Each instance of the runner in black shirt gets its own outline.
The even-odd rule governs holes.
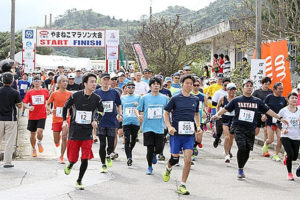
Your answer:
[[[264,77],[263,79],[262,77],[261,83],[262,85],[260,89],[254,91],[252,95],[264,101],[267,96],[267,95],[272,94],[273,91],[270,89],[269,88],[269,87],[271,83],[271,79],[268,77]],[[260,128],[263,128],[264,132],[264,142],[266,141],[268,137],[267,136],[267,128],[265,125],[266,117],[262,122],[262,115],[261,113],[257,114],[259,115],[257,119],[258,120],[257,125],[257,127],[255,133],[256,137],[259,134],[260,130]],[[268,151],[264,154],[262,155],[265,157],[269,157],[270,155]]]
[[[68,159],[70,163],[66,166],[65,171],[66,175],[70,174],[73,165],[77,162],[79,154],[80,148],[82,153],[81,158],[81,164],[80,169],[79,176],[76,182],[76,187],[81,190],[85,189],[84,188],[81,181],[86,170],[88,165],[88,160],[93,158],[92,148],[93,140],[93,135],[92,133],[93,129],[98,127],[96,116],[98,117],[98,122],[102,115],[100,112],[103,112],[103,106],[101,98],[96,94],[92,92],[96,89],[97,82],[96,84],[97,76],[91,73],[87,73],[83,78],[83,82],[85,89],[72,94],[66,103],[63,109],[63,127],[68,125],[66,118],[68,109],[72,108],[70,127],[69,132],[69,136],[67,146],[67,153]],[[98,111],[98,115],[95,115],[96,109]]]
[[[280,130],[281,128],[276,119],[269,116],[264,115],[263,118],[267,118],[266,123],[268,136],[267,139],[264,144],[262,151],[263,155],[267,153],[268,151],[268,145],[272,144],[274,140],[274,133],[276,133],[277,138],[276,153],[273,157],[273,160],[280,162],[281,160],[278,154],[279,154],[281,147],[281,143],[280,138],[281,132]],[[275,113],[279,113],[279,111],[287,105],[287,101],[285,99],[282,95],[283,91],[283,84],[280,82],[278,82],[274,84],[273,89],[273,94],[269,94],[266,98],[264,102],[267,106],[271,108]]]
[[[238,166],[239,168],[237,177],[240,179],[245,177],[243,169],[249,157],[250,153],[253,148],[255,136],[255,129],[257,125],[258,112],[262,113],[266,113],[271,116],[287,124],[288,122],[280,117],[267,106],[259,99],[251,95],[253,91],[253,81],[248,79],[243,82],[243,95],[235,98],[232,100],[212,118],[219,117],[225,113],[235,111],[235,114],[232,121],[232,126],[238,148],[237,156]]]
[[[70,91],[74,92],[73,93],[79,90],[80,90],[80,85],[79,85],[74,82],[75,78],[75,75],[71,73],[71,74],[68,75],[68,79],[69,81],[67,86],[67,90]]]

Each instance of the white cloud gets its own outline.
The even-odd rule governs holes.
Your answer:
[[[95,11],[105,15],[114,16],[118,18],[133,20],[139,20],[142,15],[149,15],[150,0],[111,0],[109,1],[97,0],[26,0],[16,0],[16,31],[31,26],[40,26],[44,25],[44,15],[48,14],[48,23],[49,21],[49,14],[53,13],[53,19],[59,15],[63,14],[68,9],[75,8],[79,10],[88,9],[92,9]],[[174,6],[176,5],[183,6],[192,10],[198,10],[208,5],[215,0],[152,0],[153,13],[158,12],[166,9],[169,6]],[[10,31],[10,0],[1,0],[0,20],[1,18],[0,31]]]

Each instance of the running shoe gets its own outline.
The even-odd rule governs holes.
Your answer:
[[[244,175],[243,169],[239,169],[238,172],[237,178],[240,179],[246,178],[245,177],[245,173]]]
[[[203,148],[203,146],[201,142],[200,144],[198,144],[199,149],[200,148]]]
[[[156,154],[153,155],[153,159],[152,163],[155,164],[157,163],[157,159]]]
[[[65,167],[64,171],[66,175],[69,175],[71,171],[72,168],[70,167],[70,163]]]
[[[59,160],[60,164],[65,164],[63,156],[60,156]]]
[[[219,139],[217,138],[216,137],[213,143],[214,148],[217,148],[219,144]]]
[[[197,147],[194,147],[193,154],[193,155],[198,156],[198,151]]]
[[[186,188],[186,186],[184,185],[180,185],[178,191],[179,194],[185,195],[189,195],[190,193]]]
[[[84,187],[81,182],[76,181],[76,184],[75,185],[76,189],[80,190],[84,190]]]
[[[287,156],[285,154],[284,157],[283,164],[286,165],[287,163],[286,164],[287,160]]]
[[[168,170],[167,167],[163,174],[163,180],[164,182],[168,182],[170,178],[171,172],[173,170]]]
[[[161,161],[165,161],[165,156],[160,154],[158,157],[158,160]]]
[[[292,173],[288,173],[288,180],[290,181],[294,181],[294,178]]]
[[[37,153],[36,149],[33,149],[32,152],[32,157],[37,157]]]
[[[42,153],[44,150],[43,145],[39,142],[37,143],[39,152]]]
[[[195,161],[196,156],[194,155],[192,155],[192,161]]]
[[[112,167],[112,159],[109,157],[106,158],[107,165],[108,167]]]
[[[152,175],[153,170],[152,166],[150,168],[149,166],[146,172],[146,175]]]
[[[281,161],[280,157],[278,155],[274,155],[273,158],[274,161],[279,162]]]
[[[264,145],[262,149],[262,154],[263,154],[267,153],[268,149],[268,146],[265,142]]]
[[[270,153],[268,151],[264,154],[261,155],[264,157],[270,157]]]
[[[101,173],[107,173],[108,172],[107,167],[106,165],[102,165],[102,169]]]
[[[4,163],[3,168],[11,168],[15,166],[12,164],[5,164]]]
[[[300,177],[300,164],[296,171],[296,176],[299,177]]]
[[[127,161],[127,165],[130,166],[132,166],[132,159],[130,157]]]
[[[230,163],[230,155],[229,154],[225,156],[225,163]]]

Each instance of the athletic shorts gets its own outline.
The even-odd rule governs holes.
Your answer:
[[[109,136],[114,137],[115,137],[116,133],[116,128],[100,127],[98,129],[97,135]]]
[[[257,118],[257,128],[261,128],[265,127],[266,123],[267,122],[262,122],[261,117],[263,115],[259,114],[257,114],[259,115]]]
[[[216,114],[217,112],[216,113],[216,108],[212,108],[212,113],[211,111],[212,116]]]
[[[36,132],[38,128],[44,129],[45,127],[46,119],[40,119],[38,120],[28,120],[27,130],[31,132]]]
[[[67,145],[67,155],[69,162],[70,162],[74,163],[78,161],[79,153],[81,149],[81,159],[90,159],[94,158],[92,150],[93,140],[82,140],[84,141],[76,140],[68,140]]]
[[[188,149],[192,149],[194,148],[195,136],[196,135],[190,135],[188,136],[184,135],[170,135],[170,150],[171,154],[179,154],[179,153],[182,149],[184,150]]]
[[[230,119],[226,119],[222,118],[223,127],[224,126],[228,126],[229,127],[229,131],[231,134],[235,134],[234,133],[232,125],[232,118]]]
[[[275,131],[278,129],[276,128],[282,129],[282,125],[279,123],[275,123],[277,124],[268,125],[266,126],[271,127],[272,130]]]
[[[53,132],[61,132],[62,130],[62,128],[63,122],[58,122],[60,123],[52,123],[52,128]],[[70,126],[70,122],[68,121],[69,126]]]
[[[255,129],[253,130],[246,127],[241,127],[242,126],[238,127],[233,127],[233,131],[235,136],[236,143],[238,147],[238,149],[253,150],[254,143],[255,137]]]
[[[147,132],[143,133],[143,140],[144,146],[155,146],[162,147],[164,144],[164,134],[159,134],[152,132]]]
[[[122,129],[123,127],[122,122],[118,122],[118,129]]]

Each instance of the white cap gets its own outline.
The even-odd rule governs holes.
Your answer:
[[[110,79],[114,78],[118,78],[118,75],[117,74],[113,72],[113,73],[110,74]]]
[[[131,73],[130,76],[132,78],[136,77],[135,76],[134,73]]]
[[[229,83],[228,85],[227,83],[226,89],[229,90],[233,89],[234,87],[236,89],[237,88],[235,84],[233,83]]]
[[[211,78],[210,77],[209,82],[215,82],[218,81],[214,78]]]
[[[75,78],[75,74],[74,73],[71,73],[69,74],[68,75],[69,80],[71,78]]]

